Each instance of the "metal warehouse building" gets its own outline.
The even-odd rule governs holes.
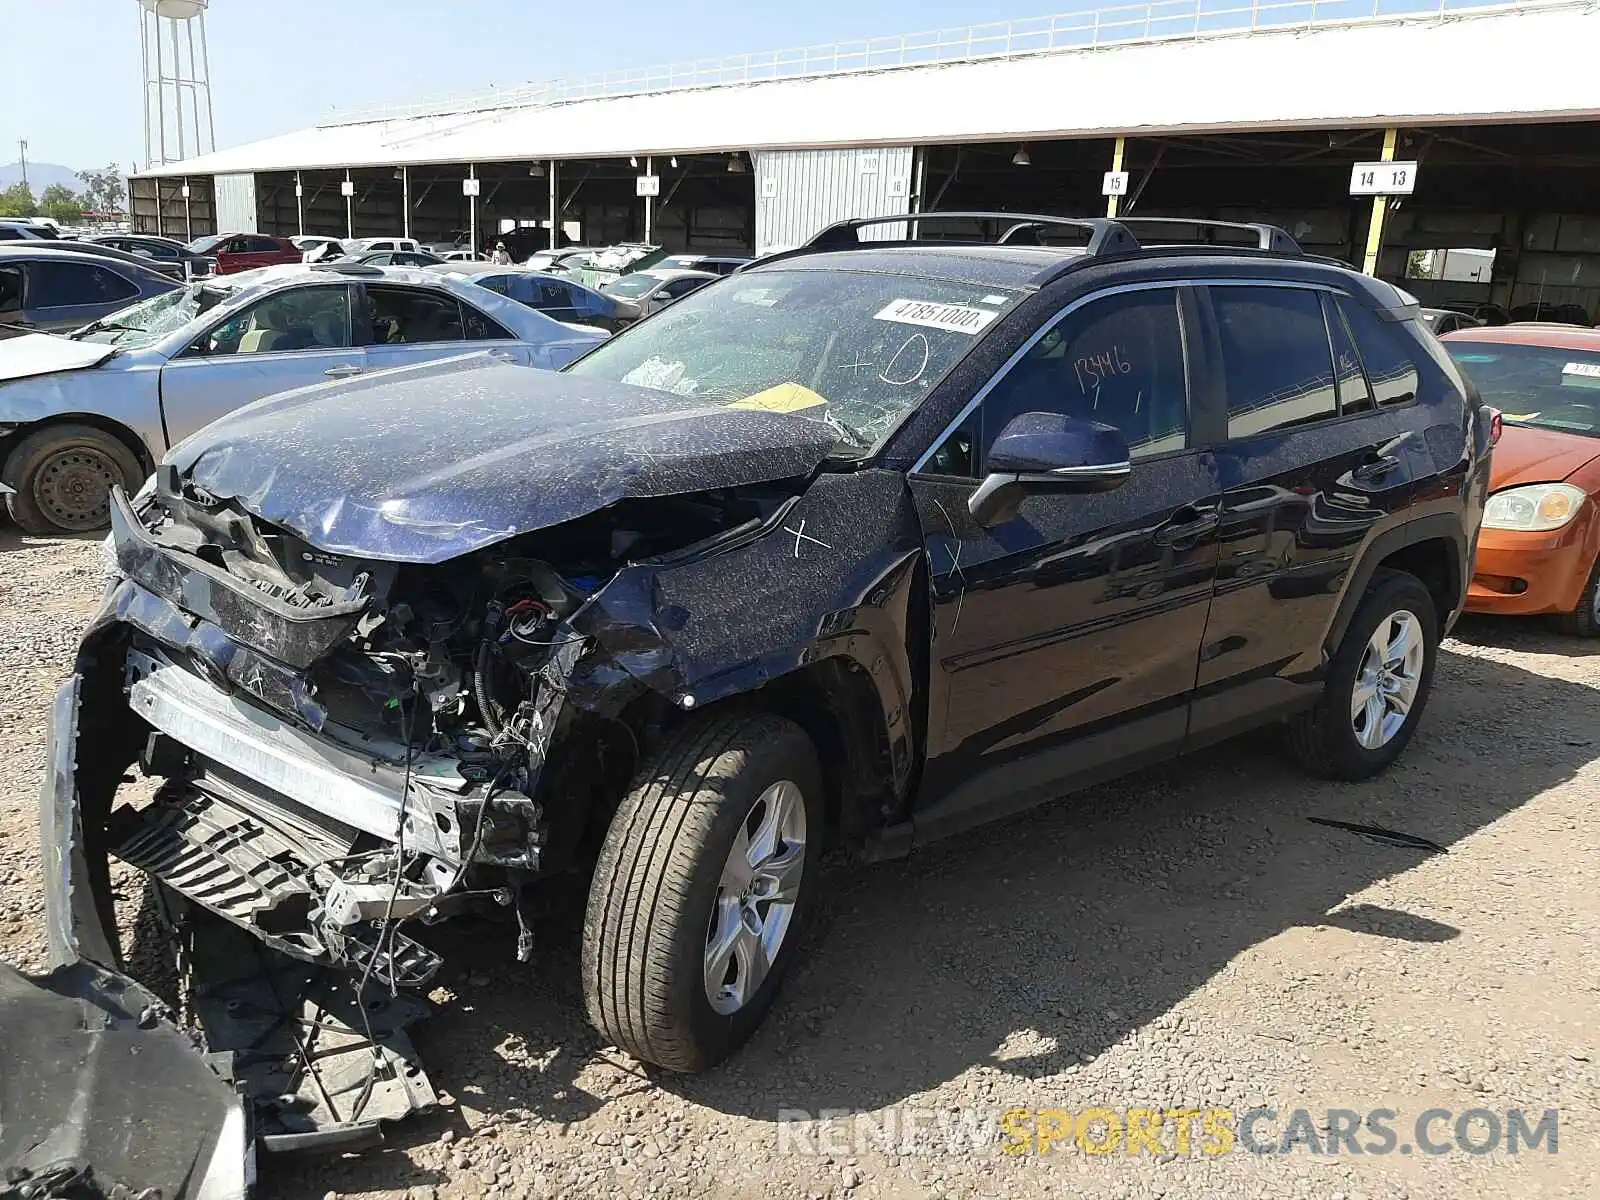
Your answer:
[[[1561,0],[1485,5],[1469,0],[1321,0],[1218,8],[1213,0],[1159,0],[1145,4],[924,35],[570,80],[444,102],[342,115],[319,126],[188,160],[155,165],[131,181],[136,228],[182,235],[224,230],[368,236],[405,232],[427,242],[558,224],[567,243],[655,240],[676,250],[760,252],[797,243],[833,219],[914,211],[979,209],[1080,214],[1106,211],[1274,221],[1310,248],[1402,278],[1413,249],[1494,249],[1489,278],[1416,280],[1424,300],[1600,304],[1600,6]],[[1378,199],[1350,195],[1353,164],[1385,159],[1417,163],[1412,192]],[[1108,171],[1127,192],[1107,202]]]

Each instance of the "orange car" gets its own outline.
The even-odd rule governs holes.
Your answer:
[[[1563,631],[1586,636],[1600,635],[1600,331],[1574,326],[1512,325],[1456,331],[1440,339],[1461,370],[1478,386],[1485,402],[1502,411],[1505,431],[1494,452],[1490,487],[1466,607],[1470,611],[1495,614],[1548,614]]]

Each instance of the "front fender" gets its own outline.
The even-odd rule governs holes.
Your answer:
[[[111,421],[131,431],[143,444],[150,462],[160,461],[166,446],[160,410],[159,367],[131,357],[112,359],[97,367],[12,380],[0,385],[0,434],[25,433],[28,427],[44,421],[88,417]]]
[[[573,618],[573,626],[595,645],[569,683],[570,698],[579,708],[615,712],[620,700],[648,688],[665,696],[681,711],[693,710],[759,689],[795,671],[830,658],[842,658],[868,674],[882,710],[897,796],[906,793],[917,758],[913,588],[922,552],[920,528],[903,477],[895,471],[824,474],[757,539],[671,567],[641,563],[624,569]]]

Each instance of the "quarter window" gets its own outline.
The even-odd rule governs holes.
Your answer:
[[[1323,298],[1324,312],[1331,340],[1338,387],[1339,408],[1342,414],[1370,411],[1375,405],[1359,354],[1334,297],[1325,294]]]
[[[1187,383],[1182,325],[1176,289],[1162,288],[1108,296],[1062,318],[1028,349],[991,391],[983,403],[982,434],[985,451],[1012,418],[1024,412],[1051,412],[1121,428],[1133,459],[1184,448],[1187,443]]]
[[[1256,287],[1215,287],[1210,291],[1219,331],[1228,403],[1228,437],[1241,438],[1333,418],[1339,411],[1328,333],[1318,293],[1307,289]]]
[[[1415,398],[1420,383],[1416,365],[1398,329],[1380,319],[1359,303],[1340,297],[1338,304],[1358,347],[1376,400],[1380,406],[1405,403]]]

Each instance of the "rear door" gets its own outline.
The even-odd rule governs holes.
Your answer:
[[[72,261],[39,259],[25,263],[24,320],[41,330],[66,332],[113,313],[135,302],[139,295],[139,286],[110,268]]]
[[[1349,330],[1344,307],[1354,302],[1329,289],[1260,280],[1214,285],[1203,291],[1206,339],[1226,405],[1227,439],[1216,449],[1223,490],[1219,513],[1217,583],[1202,647],[1190,736],[1194,744],[1223,737],[1258,720],[1261,713],[1315,701],[1324,641],[1345,579],[1364,544],[1409,507],[1414,478],[1431,470],[1431,457],[1407,417],[1419,383],[1414,367],[1378,387],[1368,378]]]
[[[1084,781],[1176,750],[1182,745],[1216,564],[1215,513],[1219,497],[1215,464],[1192,420],[1196,387],[1187,348],[1195,342],[1196,308],[1191,288],[1165,284],[1107,293],[1073,305],[1033,336],[1001,371],[978,403],[918,465],[909,478],[924,530],[934,598],[929,704],[929,758],[919,798],[918,835],[937,836],[1052,795],[1066,780]],[[1038,410],[1119,426],[1130,444],[1131,477],[1115,491],[1091,495],[1035,494],[1024,500],[1015,519],[993,528],[978,527],[966,507],[985,471],[986,447],[1015,415]]]
[[[364,352],[353,341],[350,287],[341,281],[324,285],[285,288],[274,292],[209,328],[187,350],[161,368],[162,407],[168,433],[173,442],[244,404],[283,391],[360,374],[365,366]]]

